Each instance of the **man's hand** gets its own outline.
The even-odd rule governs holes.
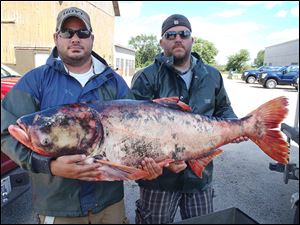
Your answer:
[[[161,166],[155,162],[152,158],[148,158],[146,157],[141,163],[141,165],[139,165],[139,168],[149,172],[149,176],[144,178],[146,180],[151,180],[155,179],[159,176],[161,175],[163,170]]]
[[[173,162],[169,164],[170,165],[165,167],[167,168],[171,171],[175,173],[178,173],[184,170],[187,166],[187,164],[183,161],[175,161],[177,162]]]
[[[62,156],[50,162],[50,169],[52,174],[56,176],[60,176],[65,178],[76,179],[87,181],[97,181],[97,176],[98,176],[102,173],[96,169],[102,166],[100,165],[102,164],[90,162],[92,163],[87,163],[85,162],[86,156],[84,155],[72,155],[68,156]]]
[[[250,139],[248,137],[244,136],[237,138],[231,142],[234,143],[239,143],[244,141],[248,141]]]

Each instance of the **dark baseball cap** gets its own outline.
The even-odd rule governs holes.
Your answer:
[[[163,22],[162,27],[162,31],[161,35],[162,35],[169,29],[176,26],[183,26],[187,27],[190,31],[192,31],[190,22],[189,21],[186,17],[180,14],[174,14],[170,16]]]
[[[61,30],[61,28],[65,20],[71,17],[76,17],[83,21],[86,27],[89,31],[92,31],[92,29],[89,15],[84,11],[83,10],[76,7],[71,7],[63,10],[58,14],[57,19],[56,31],[57,31]]]

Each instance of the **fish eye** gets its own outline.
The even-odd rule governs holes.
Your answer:
[[[51,141],[49,137],[46,137],[42,139],[41,142],[42,145],[45,146],[49,145]]]

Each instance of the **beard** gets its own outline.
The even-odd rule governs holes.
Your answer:
[[[184,52],[186,53],[182,56],[178,56],[174,55],[174,65],[179,66],[184,65],[187,61],[188,59],[189,61],[190,53],[191,52]]]
[[[190,58],[191,51],[191,47],[187,48],[184,46],[180,44],[175,44],[175,45],[172,49],[172,50],[167,52],[167,55],[172,56],[173,56],[174,61],[174,65],[179,66],[184,65]],[[180,47],[184,50],[180,52],[174,52],[176,48],[177,48]]]

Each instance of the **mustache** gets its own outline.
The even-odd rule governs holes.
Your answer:
[[[173,49],[177,48],[178,47],[179,47],[186,49],[185,48],[182,44],[183,43],[178,42],[177,43],[176,42],[172,48]]]
[[[75,44],[68,46],[68,50],[69,49],[73,48],[84,49],[84,47],[80,45],[73,45]]]

